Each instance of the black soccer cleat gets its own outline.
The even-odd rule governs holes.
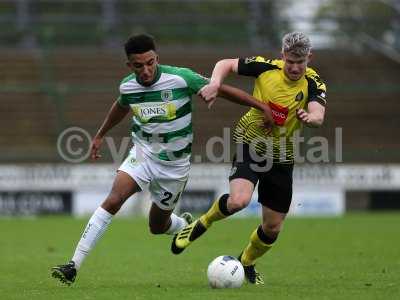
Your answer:
[[[58,279],[63,283],[69,285],[71,285],[75,280],[77,273],[75,266],[75,262],[71,261],[70,262],[64,265],[58,265],[52,268],[52,277]]]
[[[255,265],[245,266],[242,263],[244,270],[245,276],[248,283],[258,285],[263,285],[264,283],[264,281],[261,274],[255,269]],[[239,255],[238,259],[242,264],[241,259],[242,254]]]
[[[173,254],[179,254],[183,252],[190,244],[204,233],[207,229],[201,222],[200,219],[197,220],[188,225],[176,234],[173,239],[171,245],[171,250]]]

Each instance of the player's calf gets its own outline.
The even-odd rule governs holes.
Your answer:
[[[155,220],[155,218],[151,218],[149,221],[149,225],[150,231],[153,234],[165,234],[174,235],[186,226],[192,223],[193,221],[193,216],[188,212],[183,212],[179,217],[173,213],[170,215],[169,219],[164,221],[159,218]]]

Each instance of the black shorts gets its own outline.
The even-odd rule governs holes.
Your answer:
[[[275,211],[282,213],[288,213],[292,198],[293,164],[273,163],[266,160],[256,156],[254,152],[250,153],[249,144],[244,144],[239,146],[233,160],[231,173],[229,177],[229,181],[239,178],[246,179],[252,182],[255,187],[258,182],[258,202],[267,207]]]

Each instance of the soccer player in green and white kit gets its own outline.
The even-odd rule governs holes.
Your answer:
[[[129,197],[147,187],[151,194],[153,202],[149,214],[149,222],[150,232],[154,234],[175,234],[193,221],[190,213],[185,213],[179,217],[172,212],[179,199],[187,181],[190,165],[191,147],[193,138],[192,125],[192,107],[191,96],[197,92],[208,83],[207,79],[189,69],[163,65],[159,65],[153,37],[141,34],[130,38],[125,45],[125,50],[128,60],[127,65],[133,73],[122,81],[120,88],[120,97],[114,103],[92,142],[91,155],[93,159],[100,158],[98,152],[105,134],[125,117],[129,111],[133,112],[132,136],[134,145],[129,155],[119,168],[110,193],[101,205],[96,210],[90,219],[79,241],[74,254],[69,263],[52,267],[52,276],[67,284],[73,283],[81,264],[105,231],[114,216]],[[223,86],[220,90],[219,95],[237,103],[254,107],[262,111],[268,124],[273,120],[269,106],[258,101],[247,93],[229,86]]]

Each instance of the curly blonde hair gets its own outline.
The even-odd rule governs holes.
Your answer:
[[[282,52],[286,53],[290,53],[293,54],[297,56],[307,56],[311,51],[311,43],[309,37],[304,34],[305,33],[299,32],[290,32],[292,33],[288,33],[283,37],[282,42]]]

